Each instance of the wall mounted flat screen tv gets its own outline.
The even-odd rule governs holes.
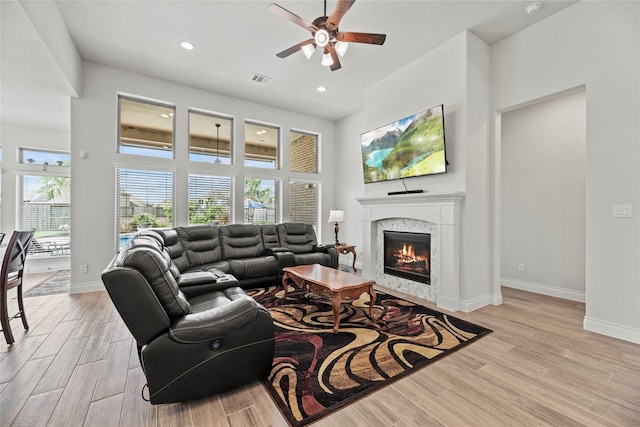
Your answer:
[[[364,182],[369,183],[420,176],[447,173],[447,166],[445,144],[444,119],[444,109],[442,104],[370,131],[361,134],[361,147],[363,163]]]

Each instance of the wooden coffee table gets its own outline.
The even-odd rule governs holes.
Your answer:
[[[373,287],[376,281],[367,281],[356,275],[317,264],[311,265],[304,265],[293,267],[287,267],[283,268],[284,274],[282,280],[284,291],[284,298],[286,299],[288,292],[288,279],[291,279],[298,287],[306,289],[311,293],[326,294],[330,294],[332,302],[334,321],[334,332],[338,331],[340,317],[339,319],[340,305],[343,298],[358,298],[363,292],[367,292],[370,296],[369,311],[369,316],[373,321],[373,308],[376,298],[376,294]]]

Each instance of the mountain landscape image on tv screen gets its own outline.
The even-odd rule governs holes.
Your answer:
[[[361,145],[363,162],[364,182],[368,183],[426,175],[446,173],[446,165],[443,106],[440,105],[365,133],[361,134]]]

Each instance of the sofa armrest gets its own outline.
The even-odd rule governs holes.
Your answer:
[[[334,244],[328,244],[326,245],[319,245],[314,247],[313,250],[315,252],[320,252],[325,253],[329,255],[331,260],[329,265],[333,268],[338,268],[338,254]]]
[[[267,254],[275,257],[278,262],[279,268],[279,277],[281,277],[283,273],[282,274],[282,269],[286,267],[290,267],[295,266],[295,260],[293,252],[292,252],[285,248],[272,248],[266,250]],[[285,249],[282,251],[276,251],[273,249]]]
[[[214,273],[206,271],[195,272],[181,273],[177,280],[178,286],[182,288],[183,287],[193,286],[198,285],[210,283],[216,283],[217,277]]]
[[[282,247],[275,247],[271,248],[266,248],[265,251],[267,255],[271,255],[273,256],[278,253],[290,252],[289,249]]]
[[[248,295],[220,306],[196,313],[188,314],[174,322],[170,329],[170,335],[173,340],[185,343],[193,343],[214,340],[220,340],[238,331],[250,326],[256,318],[259,310],[266,310]]]

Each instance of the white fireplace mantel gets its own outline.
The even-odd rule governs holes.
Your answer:
[[[378,247],[384,243],[378,242],[377,225],[380,221],[396,218],[430,222],[437,230],[437,247],[432,246],[432,251],[437,251],[438,257],[437,265],[432,265],[431,273],[432,283],[438,283],[434,298],[438,307],[452,311],[460,311],[460,229],[461,205],[465,196],[465,192],[454,191],[434,193],[415,193],[385,196],[362,197],[355,199],[362,205],[363,237],[363,250],[362,255],[363,271],[362,276],[370,280],[376,280],[381,286],[394,288],[385,281],[385,276],[378,273],[378,263],[383,262],[377,259]]]

